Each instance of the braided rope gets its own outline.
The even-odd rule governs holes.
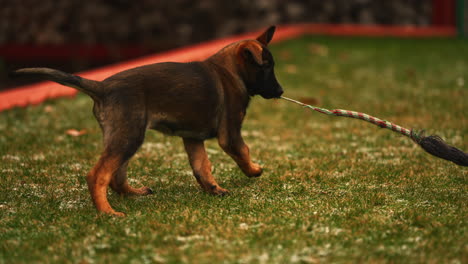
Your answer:
[[[376,117],[363,113],[354,111],[339,109],[328,110],[328,109],[318,107],[309,105],[303,103],[287,97],[281,96],[280,98],[300,105],[306,108],[308,108],[323,114],[335,116],[340,116],[359,119],[369,122],[382,128],[385,128],[401,134],[408,137],[417,142],[421,139],[421,133],[415,133],[414,131],[400,126],[385,120],[380,119]]]
[[[401,134],[410,138],[429,154],[452,162],[461,166],[468,166],[468,153],[465,152],[444,142],[438,135],[424,136],[423,131],[416,133],[412,130],[404,128],[391,122],[374,117],[367,114],[353,111],[338,109],[330,110],[305,104],[301,102],[285,97],[280,97],[280,98],[300,105],[323,114],[360,119],[378,126],[382,128],[386,128],[393,131]]]

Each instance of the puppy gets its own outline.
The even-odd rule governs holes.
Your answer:
[[[245,175],[256,178],[262,174],[262,168],[251,161],[248,148],[241,137],[241,128],[251,97],[257,95],[267,99],[280,97],[283,91],[274,74],[274,60],[267,46],[274,34],[276,28],[272,26],[254,40],[244,40],[230,44],[204,61],[184,63],[165,62],[138,67],[118,73],[100,82],[87,79],[49,68],[29,68],[17,70],[14,74],[32,74],[79,90],[90,96],[94,102],[93,112],[102,130],[104,142],[104,149],[99,160],[86,177],[93,203],[99,212],[120,216],[125,215],[112,209],[107,199],[107,189],[109,185],[116,193],[128,195],[147,195],[153,193],[149,187],[134,188],[130,186],[127,180],[127,167],[130,159],[142,144],[147,129],[154,129],[166,134],[181,137],[195,178],[202,188],[208,192],[217,195],[228,194],[227,190],[219,186],[212,175],[210,162],[204,147],[204,141],[211,138],[217,138],[220,146],[238,165]]]

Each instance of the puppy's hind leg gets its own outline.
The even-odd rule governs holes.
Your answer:
[[[110,183],[112,188],[119,192],[132,193],[130,192],[143,193],[144,189],[135,189],[129,186],[126,179],[126,171],[128,160],[132,157],[143,142],[145,131],[144,126],[135,126],[131,127],[122,126],[117,128],[111,127],[103,128],[104,140],[105,149],[98,162],[88,175],[87,180],[89,190],[94,204],[98,211],[119,216],[124,216],[124,214],[113,210],[107,199],[107,189]],[[125,124],[120,121],[120,125]]]
[[[153,191],[148,187],[144,186],[140,188],[134,188],[130,186],[127,180],[127,169],[129,161],[127,161],[115,172],[112,178],[110,183],[110,187],[116,192],[123,195],[146,195],[153,194]]]
[[[122,157],[117,155],[112,155],[106,151],[105,151],[100,158],[98,162],[89,173],[87,176],[87,181],[92,200],[95,206],[98,211],[103,213],[110,214],[118,216],[124,216],[125,214],[115,211],[110,205],[107,198],[107,188],[111,180],[112,176],[118,169],[122,163]]]

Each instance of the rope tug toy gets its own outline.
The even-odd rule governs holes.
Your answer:
[[[282,96],[280,98],[300,105],[323,114],[335,116],[347,117],[359,119],[369,122],[382,128],[386,128],[410,138],[427,152],[435,156],[452,162],[461,166],[468,166],[468,154],[454,147],[446,144],[438,135],[424,136],[424,131],[417,132],[378,118],[371,116],[367,114],[353,111],[338,109],[330,110],[305,104],[301,102]]]

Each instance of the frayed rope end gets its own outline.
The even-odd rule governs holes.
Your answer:
[[[435,135],[427,136],[423,136],[423,132],[419,133],[412,133],[412,139],[419,145],[427,152],[432,155],[452,162],[458,165],[463,166],[468,166],[468,153],[466,153],[461,150],[449,145],[442,140],[439,136]]]

